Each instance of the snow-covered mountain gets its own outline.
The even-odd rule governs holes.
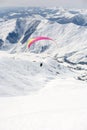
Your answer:
[[[0,114],[0,130],[47,130],[86,130],[87,126],[87,105],[86,101],[87,95],[87,39],[87,10],[77,9],[79,10],[74,9],[52,8],[48,8],[31,7],[27,8],[9,8],[0,9]],[[27,45],[29,39],[38,36],[47,36],[54,39],[55,43],[48,41],[41,41],[34,43],[28,50]]]
[[[37,71],[34,71],[32,67],[37,68],[38,64],[40,64],[40,62],[43,62],[44,66],[42,67],[44,68],[46,73],[49,71],[53,76],[53,73],[57,73],[62,75],[62,73],[65,73],[65,75],[69,75],[67,71],[68,70],[69,71],[71,75],[70,76],[80,80],[87,80],[87,72],[86,74],[87,66],[87,37],[86,39],[87,31],[87,10],[80,10],[57,8],[35,8],[31,7],[33,8],[24,8],[4,9],[5,10],[0,12],[0,16],[1,20],[0,25],[0,49],[3,56],[4,51],[9,56],[8,60],[4,60],[4,57],[0,62],[1,67],[3,68],[2,66],[3,62],[6,62],[4,68],[6,68],[7,75],[6,82],[4,82],[5,79],[2,80],[2,76],[0,76],[0,81],[5,84],[6,83],[9,87],[8,79],[11,78],[14,72],[12,70],[12,75],[9,74],[9,69],[13,67],[14,68],[14,64],[18,65],[16,67],[15,65],[16,72],[19,69],[20,73],[17,74],[21,76],[21,71],[19,68],[20,65],[21,64],[24,71],[23,75],[24,76],[27,72],[30,78],[33,75],[31,74],[32,70],[35,76],[38,71],[43,70],[40,68],[36,69]],[[37,36],[48,36],[55,40],[55,46],[52,42],[48,41],[38,42],[36,44],[32,45],[30,49],[27,48],[27,43],[30,38],[36,37]],[[19,80],[16,76],[16,79],[12,81],[12,85],[11,83],[10,86],[15,86],[15,80],[17,79],[20,83],[22,78]],[[29,73],[27,67],[29,66],[34,66],[29,68],[31,68],[31,72],[30,71]],[[23,89],[25,88],[24,85],[26,82],[25,80],[25,83],[22,83]],[[32,83],[31,83],[29,79],[27,84],[34,84]],[[21,56],[26,58],[26,62],[25,59],[21,59]],[[35,55],[34,58],[30,58],[33,55]],[[52,68],[49,68],[49,67],[51,63]],[[8,62],[10,67],[8,70]],[[38,73],[40,73],[40,75],[42,75],[42,71]],[[4,72],[1,72],[3,76],[4,76]],[[32,59],[32,63],[30,60],[28,59]],[[21,86],[18,84],[16,84],[17,86]],[[25,93],[29,92],[30,91],[26,91]],[[40,83],[39,80],[38,83]],[[26,64],[27,68],[25,65]],[[23,91],[24,94],[24,90]]]

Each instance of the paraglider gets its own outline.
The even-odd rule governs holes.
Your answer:
[[[54,42],[54,40],[48,37],[47,37],[39,36],[41,37],[37,37],[29,40],[28,45],[28,47],[29,49],[31,45],[38,41],[43,40],[50,40]]]
[[[53,42],[55,46],[56,45],[57,48],[57,44],[56,43],[52,38],[43,36],[39,36],[31,39],[30,38],[27,44],[27,48],[29,49],[32,45],[39,41],[44,40],[50,40],[52,44]],[[43,62],[41,62],[40,65],[41,68],[43,66]],[[42,48],[41,52],[44,52],[42,51],[43,49],[43,45]]]

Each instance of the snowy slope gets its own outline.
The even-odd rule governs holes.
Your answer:
[[[87,130],[87,105],[86,101],[87,95],[87,39],[87,10],[80,10],[57,8],[32,8],[18,8],[1,10],[0,13],[0,130]],[[50,37],[54,39],[55,43],[48,41],[40,41],[33,45],[28,49],[27,47],[27,43],[30,38],[36,37],[37,36],[46,36]]]
[[[8,129],[16,130],[14,129],[21,130],[46,130],[71,130],[75,129],[76,130],[82,130],[87,128],[87,104],[86,100],[87,96],[87,89],[86,84],[79,81],[77,81],[73,79],[68,79],[68,80],[56,78],[56,79],[46,85],[45,88],[40,91],[35,93],[30,96],[10,98],[0,98],[0,113],[1,111],[0,118],[0,129],[3,130],[10,130]]]

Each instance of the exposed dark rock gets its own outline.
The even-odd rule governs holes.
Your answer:
[[[78,80],[85,81],[87,81],[87,74],[82,74],[84,75],[78,76]]]
[[[24,19],[19,19],[21,18],[17,19],[16,24],[15,30],[14,31],[9,33],[6,39],[11,43],[13,43],[13,44],[18,42],[18,41],[21,37],[24,31],[24,27],[25,29],[24,25],[25,21]]]
[[[10,32],[12,33],[9,33],[6,39],[11,43],[13,43],[13,44],[18,42],[18,33],[14,32]]]
[[[39,20],[35,21],[37,20],[33,21],[32,21],[29,26],[27,30],[24,35],[24,37],[21,42],[23,44],[28,40],[32,33],[34,33],[34,31],[35,31],[37,26],[39,25],[40,21]]]
[[[81,61],[83,62],[79,62],[78,64],[85,65],[87,65],[87,62]]]
[[[0,48],[3,44],[4,42],[1,38],[0,41]]]

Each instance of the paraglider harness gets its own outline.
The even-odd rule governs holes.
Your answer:
[[[40,67],[42,67],[43,63],[40,63]]]

